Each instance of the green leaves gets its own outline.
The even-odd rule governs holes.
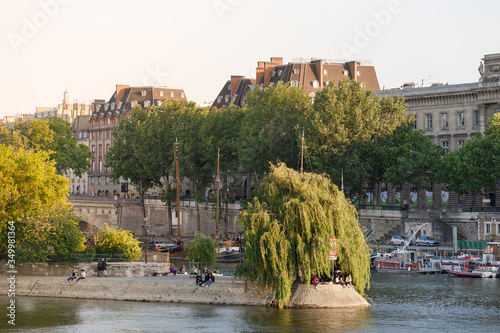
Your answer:
[[[237,274],[244,277],[248,281],[258,281],[262,288],[269,287],[275,291],[276,303],[278,307],[285,307],[290,300],[292,283],[298,276],[304,283],[308,283],[312,275],[330,274],[332,268],[329,256],[329,238],[337,238],[338,256],[337,267],[347,274],[352,274],[356,288],[361,294],[369,284],[369,249],[357,221],[356,210],[338,189],[327,177],[311,173],[299,174],[281,163],[277,166],[271,166],[271,171],[260,186],[254,199],[240,215],[240,222],[244,224],[245,262],[237,268]]]
[[[187,255],[190,261],[198,262],[202,263],[206,263],[207,267],[214,266],[216,264],[215,249],[216,242],[210,237],[209,237],[197,232],[192,242],[189,243],[187,249]]]
[[[117,227],[115,228],[110,228],[107,224],[105,230],[106,231],[99,231],[97,235],[98,243],[97,253],[116,254],[121,254],[125,256],[125,261],[136,261],[142,256],[142,252],[139,246],[140,242],[134,238],[132,232]]]

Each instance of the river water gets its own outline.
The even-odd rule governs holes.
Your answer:
[[[500,332],[500,279],[475,279],[451,277],[447,275],[413,275],[373,272],[371,282],[371,288],[368,293],[372,307],[367,309],[296,309],[282,310],[245,306],[224,306],[94,300],[81,300],[26,297],[16,297],[16,322],[15,331],[7,322],[6,316],[2,315],[0,330],[8,332],[193,332],[390,332]],[[0,296],[0,304],[5,315],[9,298]]]

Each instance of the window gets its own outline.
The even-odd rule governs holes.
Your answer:
[[[348,75],[348,71],[346,70],[344,70],[343,73],[344,76],[347,76]]]
[[[116,105],[113,101],[111,104],[111,110],[115,110],[114,109]]]
[[[357,76],[360,76],[360,71],[358,69],[357,73]]]
[[[102,155],[102,145],[99,145],[99,155]]]
[[[495,114],[500,112],[500,108],[497,108],[493,110],[494,114]]]
[[[479,111],[474,111],[473,118],[473,125],[475,126],[479,126],[480,119],[480,115]]]
[[[458,143],[458,149],[461,149],[463,146],[465,142],[464,140],[459,140]]]
[[[283,72],[284,71],[280,70],[278,72],[278,76],[281,76]]]
[[[294,74],[298,74],[299,73],[299,69],[297,68],[296,67],[293,71]]]
[[[225,102],[228,103],[229,101],[230,96],[228,95],[226,95],[225,98]]]
[[[117,108],[120,109],[122,107],[122,103],[121,100],[118,104]]]
[[[223,97],[222,96],[218,96],[217,101],[219,104],[221,102]]]
[[[138,101],[131,101],[131,108],[134,108],[136,106],[137,102]]]
[[[274,77],[276,73],[274,70],[273,70],[271,74],[271,77]]]
[[[109,108],[109,103],[105,103],[104,108],[106,112]]]
[[[163,97],[164,96],[164,92],[162,91],[159,92],[160,97]]]
[[[182,99],[183,97],[184,99],[184,93],[182,91],[180,95]]]
[[[489,223],[485,223],[485,234],[487,235],[491,233],[491,223],[487,222]]]
[[[448,128],[448,115],[447,113],[443,113],[442,115],[441,113],[441,127],[444,129]]]
[[[298,81],[297,80],[293,80],[291,83],[292,88],[293,87],[297,87],[298,85]]]
[[[328,74],[328,70],[326,69],[324,69],[323,72],[324,75],[327,75]]]
[[[319,86],[319,82],[315,80],[311,82],[313,83],[312,84],[313,88],[318,88]]]
[[[161,106],[162,105],[162,101],[161,100],[157,100],[156,104],[158,105],[156,106]]]
[[[144,107],[147,108],[150,106],[150,100],[145,100],[144,103]]]
[[[174,93],[172,90],[170,93],[170,97],[173,98],[174,98]]]
[[[141,96],[144,97],[146,96],[146,91],[144,90],[142,91],[141,92]]]
[[[442,144],[443,149],[444,147],[445,153],[447,153],[449,152],[449,142],[447,141],[443,141]]]
[[[427,114],[426,117],[426,129],[432,129],[432,114]]]
[[[464,126],[465,124],[464,116],[464,112],[458,112],[457,115],[457,125],[460,126]]]

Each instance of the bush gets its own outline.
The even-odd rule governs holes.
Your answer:
[[[98,253],[113,254],[121,254],[125,256],[125,261],[137,261],[141,257],[142,253],[141,249],[139,246],[140,242],[134,238],[131,232],[117,227],[115,228],[110,228],[106,223],[106,227],[105,231],[99,231],[96,236],[98,241],[97,250]]]
[[[192,242],[187,246],[187,255],[190,261],[199,262],[206,262],[209,267],[214,266],[216,262],[215,253],[215,241],[211,237],[205,236],[201,233],[197,233],[194,238]]]

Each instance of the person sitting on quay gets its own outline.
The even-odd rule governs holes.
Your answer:
[[[77,278],[76,270],[74,269],[73,268],[71,275],[66,281],[72,281]]]
[[[177,270],[173,264],[171,264],[169,268],[171,273],[173,273],[174,276],[176,276],[177,272]]]
[[[185,265],[182,265],[179,271],[179,274],[187,274],[185,267]]]
[[[347,287],[352,287],[352,277],[350,273],[346,278],[345,283]]]
[[[102,275],[102,259],[99,259],[97,265],[97,277],[101,277]]]
[[[86,274],[84,269],[81,269],[80,277],[75,281],[77,282],[82,279],[85,279],[86,278]]]
[[[322,284],[326,284],[330,282],[331,281],[329,277],[325,274],[322,274],[320,279],[320,283]]]
[[[201,286],[203,282],[203,278],[201,273],[198,273],[196,276],[196,284],[197,286]]]
[[[102,260],[101,269],[101,274],[104,274],[105,277],[107,277],[107,270],[106,272],[107,267],[107,263],[106,259],[104,259]]]
[[[208,271],[207,276],[206,274],[205,279],[203,285],[204,287],[208,287],[211,283],[215,282],[215,278],[211,271]]]
[[[314,286],[314,289],[317,289],[318,281],[318,279],[316,275],[313,275],[311,281],[311,282]]]

